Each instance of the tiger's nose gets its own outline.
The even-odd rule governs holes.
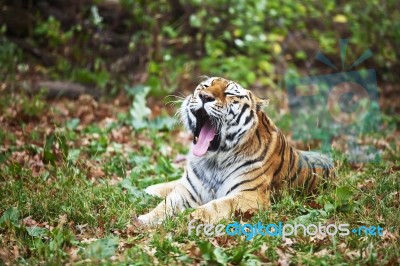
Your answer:
[[[200,95],[199,96],[203,103],[211,102],[215,100],[215,97],[211,95],[204,93],[200,93]]]

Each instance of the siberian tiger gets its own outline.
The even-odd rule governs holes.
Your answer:
[[[149,186],[145,191],[150,194],[165,198],[157,207],[150,212],[138,217],[139,221],[145,224],[160,223],[168,216],[186,208],[195,208],[191,215],[195,219],[213,223],[228,217],[236,211],[251,212],[268,208],[270,201],[270,193],[284,186],[301,187],[308,192],[312,192],[321,181],[328,178],[332,175],[333,167],[329,159],[317,153],[296,150],[290,146],[282,133],[274,124],[262,109],[268,102],[257,97],[250,91],[243,88],[238,83],[217,77],[213,77],[201,82],[196,88],[193,94],[184,99],[180,111],[181,117],[185,127],[194,135],[193,144],[189,153],[186,169],[182,177],[178,180]]]

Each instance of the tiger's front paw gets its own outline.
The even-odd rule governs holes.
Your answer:
[[[158,218],[153,216],[151,213],[146,213],[148,214],[140,215],[137,219],[141,224],[146,225],[152,226],[163,223],[162,222],[162,220]]]
[[[199,220],[205,223],[209,223],[214,224],[218,222],[222,219],[228,217],[224,217],[220,215],[213,210],[206,207],[201,207],[196,209],[195,210],[195,211],[191,213],[190,217],[195,220]]]
[[[137,218],[141,224],[148,225],[150,224],[151,218],[148,214],[143,214],[145,215],[141,215]]]
[[[163,183],[152,185],[146,188],[144,191],[149,194],[155,196],[159,196],[157,197],[163,198],[167,197],[167,196],[179,183],[179,181],[177,179],[176,181],[166,182],[168,183]]]
[[[160,184],[155,184],[157,185],[152,185],[148,187],[144,190],[147,194],[154,196],[161,197],[165,197],[165,192]]]

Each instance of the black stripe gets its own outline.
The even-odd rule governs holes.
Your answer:
[[[328,168],[324,169],[323,174],[324,179],[328,179],[330,175],[330,170],[331,169]]]
[[[249,122],[253,117],[253,111],[251,111],[249,116],[247,117],[246,117],[244,125],[247,125]]]
[[[281,159],[280,163],[278,167],[274,173],[273,176],[274,177],[280,172],[283,166],[284,161],[284,157],[286,145],[286,142],[284,138],[283,137],[282,133],[280,133],[281,144],[281,148],[280,153]]]
[[[312,177],[315,172],[315,167],[314,162],[311,162],[308,157],[309,156],[304,156],[305,159],[308,166],[309,172],[308,176],[306,176],[306,181],[304,183],[304,188],[305,188],[309,189],[309,185],[311,177]]]
[[[188,113],[187,117],[189,121],[189,125],[192,126],[193,122],[193,121],[190,117],[189,111],[190,112],[189,110]]]
[[[290,179],[289,183],[293,183],[298,177],[299,173],[299,169],[301,168],[298,168],[298,169],[293,175]]]
[[[259,175],[253,178],[241,181],[242,182],[237,183],[229,189],[227,193],[225,194],[227,195],[233,190],[237,188],[237,187],[241,185],[255,180],[260,177],[260,176],[264,174],[264,172]]]
[[[293,149],[294,148],[290,147],[290,162],[289,171],[288,175],[292,172],[294,165],[295,158],[293,158]]]
[[[183,200],[183,206],[186,208],[190,208],[191,206],[187,200],[185,199],[187,198],[182,197],[182,194],[181,196]]]
[[[313,174],[310,179],[312,178],[312,180],[309,185],[308,188],[309,192],[310,190],[313,186],[314,182],[315,183],[317,176],[316,174]]]
[[[234,132],[236,133],[229,134],[226,136],[226,140],[231,141],[235,138],[235,137],[240,131],[241,130]]]
[[[237,138],[240,139],[247,131],[244,130],[244,131],[239,134]]]
[[[270,143],[268,143],[264,148],[261,155],[257,158],[255,160],[251,160],[247,161],[241,165],[239,166],[228,175],[227,176],[222,182],[223,183],[231,174],[244,167],[261,161],[264,160],[270,145]]]
[[[250,107],[246,102],[242,108],[242,109],[239,115],[236,120],[236,123],[239,123],[241,118],[241,117],[246,110],[247,109]]]
[[[187,189],[188,193],[189,193],[190,197],[192,200],[193,201],[196,203],[201,203],[197,201],[194,197],[192,193],[192,191],[191,193],[189,189]],[[189,183],[191,184],[190,180]],[[193,190],[195,190],[194,187]],[[191,186],[193,187],[192,184]]]
[[[310,161],[311,168],[313,173],[316,173],[316,170],[315,161]],[[306,158],[307,163],[310,159],[311,158],[306,157]]]
[[[197,171],[193,166],[192,164],[191,167],[195,175],[199,180],[203,181],[203,180]]]
[[[296,171],[290,179],[290,183],[292,183],[297,179],[300,172],[303,166],[302,165],[302,160],[299,154],[299,159],[297,165],[297,169]]]
[[[256,190],[264,184],[262,182],[256,186],[252,188],[246,188],[248,189],[241,190],[241,192],[246,191],[255,191]]]
[[[271,163],[266,169],[262,171],[262,173],[257,176],[256,177],[249,180],[245,180],[237,184],[230,189],[226,194],[226,195],[236,188],[238,186],[242,184],[250,182],[254,180],[267,173],[267,172],[270,168],[272,165]],[[249,174],[257,170],[258,170],[260,169],[256,169],[246,173],[244,174]],[[262,185],[262,182],[261,183]]]
[[[237,97],[241,99],[244,98],[248,99],[250,98],[246,95],[234,95]]]
[[[192,193],[188,190],[187,190],[189,194],[192,201],[196,203],[200,203],[197,201],[196,201]]]
[[[198,192],[194,186],[192,182],[189,178],[187,171],[186,173],[186,179],[187,179],[189,184],[193,190],[196,195],[200,198],[199,194],[198,193]],[[197,203],[202,203],[200,202],[199,202],[196,200],[195,199],[191,192],[188,190],[193,201]]]
[[[269,130],[269,123],[265,114],[263,114],[262,117],[262,123],[264,127],[268,133],[268,134],[272,134],[271,133]]]
[[[282,132],[280,130],[279,132],[281,140],[281,144],[283,144],[281,147],[280,153],[284,153],[284,152],[286,148],[286,140]]]
[[[261,147],[261,140],[260,135],[257,127],[256,134],[258,141],[258,142]]]
[[[327,159],[328,158],[318,157],[315,159],[319,161],[318,162],[322,165],[323,168],[331,168],[331,164],[330,163]]]
[[[304,183],[304,188],[305,186],[308,190],[309,188],[310,179],[314,176],[315,172],[316,174],[314,162],[310,162],[308,157],[306,156],[304,156],[307,164],[308,164],[309,168],[308,168],[310,171],[309,175],[306,177],[306,181]]]
[[[302,155],[302,157],[306,162],[308,170],[309,169],[311,168],[310,162],[308,156],[304,155]]]
[[[305,182],[304,183],[304,188],[307,188],[307,191],[310,187],[310,182],[313,177],[315,177],[315,172],[311,172],[306,178]]]

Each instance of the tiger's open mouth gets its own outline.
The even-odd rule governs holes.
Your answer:
[[[194,136],[193,142],[194,144],[193,150],[193,154],[197,156],[202,156],[208,151],[214,151],[218,149],[220,144],[220,137],[218,133],[217,135],[217,130],[213,124],[212,125],[211,119],[203,107],[193,113],[196,118],[197,122],[196,123],[196,127],[193,132]]]

